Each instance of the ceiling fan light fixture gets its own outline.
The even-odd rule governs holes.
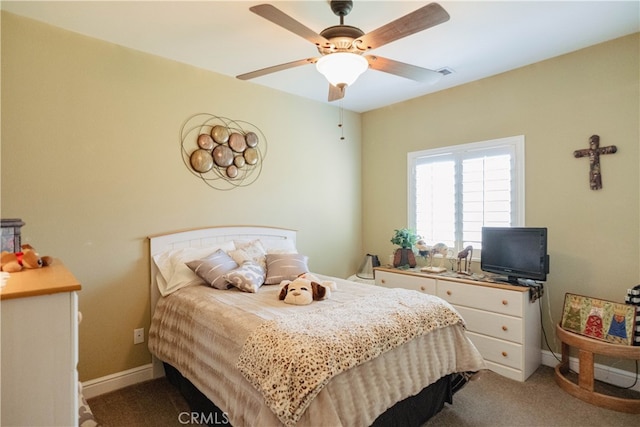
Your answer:
[[[341,85],[351,86],[359,76],[367,70],[369,65],[367,60],[360,55],[346,52],[338,52],[325,55],[316,62],[316,67],[319,72],[324,75],[330,84],[337,87]]]

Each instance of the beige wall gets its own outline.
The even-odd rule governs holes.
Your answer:
[[[389,242],[393,229],[407,225],[406,154],[410,151],[522,134],[526,137],[526,225],[549,227],[551,270],[543,303],[545,328],[555,351],[552,324],[558,321],[565,291],[621,300],[627,288],[640,281],[640,187],[639,34],[630,36],[494,77],[360,115],[345,114],[345,141],[340,141],[335,108],[74,34],[2,12],[2,112],[1,215],[25,219],[24,238],[42,252],[62,259],[83,283],[79,306],[85,317],[80,329],[80,379],[87,380],[135,367],[151,361],[145,345],[132,345],[132,329],[149,325],[147,235],[192,227],[227,224],[263,224],[299,229],[299,249],[310,256],[312,270],[339,276],[351,275],[365,252],[380,254],[383,261],[394,249]],[[265,133],[270,147],[261,177],[251,186],[230,191],[213,190],[189,174],[180,157],[178,130],[186,118],[201,111],[253,123]],[[602,157],[604,189],[596,192],[588,188],[588,160],[572,158],[573,150],[586,147],[591,134],[600,134],[603,145],[617,144],[619,153]]]
[[[360,115],[345,112],[345,140],[341,142],[337,109],[248,83],[75,34],[2,12],[2,112],[1,205],[3,218],[20,217],[26,222],[22,238],[44,253],[61,259],[83,283],[78,302],[84,318],[80,328],[80,379],[84,381],[140,366],[151,361],[146,345],[133,345],[133,328],[149,327],[148,269],[149,263],[146,235],[201,226],[240,224],[271,225],[298,230],[299,250],[309,256],[312,270],[345,277],[353,273],[361,259],[360,210]],[[188,116],[203,112],[248,122],[260,128],[268,140],[268,151],[260,178],[250,186],[229,191],[213,190],[187,171],[180,154],[179,130]]]
[[[554,350],[559,350],[553,332],[561,314],[564,294],[570,292],[619,301],[623,301],[627,289],[640,282],[639,144],[640,138],[640,68],[639,64],[640,36],[636,34],[469,84],[363,114],[363,250],[382,255],[385,261],[394,248],[389,241],[394,229],[407,225],[407,152],[516,135],[525,135],[526,169],[526,225],[548,227],[551,264],[543,305],[545,329]],[[588,177],[589,163],[587,159],[575,159],[572,154],[574,150],[588,147],[588,139],[593,133],[601,136],[601,146],[617,145],[617,154],[602,156],[603,190],[590,190]]]

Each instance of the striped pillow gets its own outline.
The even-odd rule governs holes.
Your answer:
[[[230,271],[238,268],[238,264],[224,251],[220,249],[215,252],[211,255],[205,258],[188,262],[186,264],[198,276],[211,286],[215,288],[224,290],[230,288],[231,286],[223,276]]]
[[[309,272],[307,264],[309,258],[305,255],[297,254],[266,254],[266,265],[267,275],[265,280],[265,284],[278,284],[284,280],[293,280],[301,274]]]

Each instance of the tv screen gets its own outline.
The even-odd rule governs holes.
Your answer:
[[[530,227],[483,227],[482,234],[481,269],[487,272],[507,276],[507,282],[518,283],[518,279],[528,279],[538,281],[545,281],[549,268],[549,258],[547,252],[547,229]]]

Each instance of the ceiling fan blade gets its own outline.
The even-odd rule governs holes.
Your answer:
[[[394,41],[440,24],[449,20],[450,16],[438,3],[431,3],[372,31],[357,39],[354,43],[361,51],[377,48]]]
[[[239,80],[247,80],[259,77],[265,75],[280,71],[299,66],[310,64],[317,62],[317,58],[307,58],[299,60],[268,67],[247,73],[236,76]]]
[[[369,63],[369,67],[372,69],[396,75],[420,82],[432,84],[438,81],[443,75],[436,71],[401,62],[378,56],[369,55],[365,57]]]
[[[250,11],[299,36],[318,46],[328,46],[329,42],[326,38],[318,34],[291,17],[270,4],[261,4],[251,7],[250,6]]]
[[[346,85],[336,86],[330,84],[329,87],[328,101],[330,102],[338,100],[344,98],[345,95]]]

